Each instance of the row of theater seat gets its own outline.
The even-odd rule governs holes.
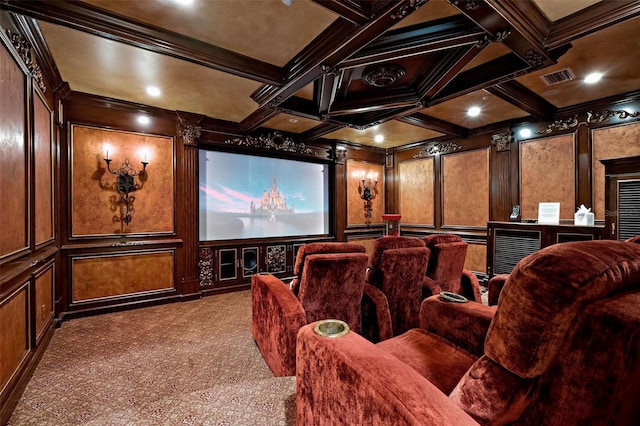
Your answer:
[[[299,249],[294,268],[295,279],[288,285],[270,274],[257,274],[252,279],[252,331],[254,339],[265,361],[276,376],[295,375],[296,334],[302,326],[319,320],[331,318],[345,321],[351,330],[374,342],[390,339],[420,325],[420,305],[426,297],[446,291],[463,295],[470,300],[480,301],[480,287],[476,276],[464,268],[467,246],[458,236],[450,234],[438,234],[421,238],[394,236],[387,236],[377,239],[369,256],[361,244],[336,242],[306,244]]]

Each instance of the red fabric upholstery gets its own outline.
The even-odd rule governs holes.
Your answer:
[[[640,245],[640,235],[638,236],[632,237],[626,240],[625,242],[635,243],[639,243]]]
[[[425,297],[445,291],[463,295],[473,301],[481,301],[480,284],[474,274],[464,268],[465,261],[468,248],[468,244],[462,241],[461,237],[453,234],[435,234],[424,237],[425,245],[431,252],[425,279],[425,286],[427,290],[423,296]]]
[[[300,279],[303,273],[305,261],[307,255],[330,253],[366,253],[366,248],[360,244],[344,242],[319,242],[317,243],[309,243],[302,246],[298,250],[293,272],[295,276],[291,284],[291,288],[296,295],[299,293]]]
[[[474,420],[431,383],[391,354],[353,332],[338,338],[321,337],[313,332],[313,323],[302,327],[298,335],[298,343],[296,377],[296,424],[308,426],[365,425],[392,425],[396,426],[413,425],[455,426],[478,425]]]
[[[316,359],[306,362],[297,372],[299,391],[297,401],[298,418],[315,419],[311,424],[322,424],[332,410],[328,397],[343,415],[340,424],[362,424],[363,409],[373,409],[377,413],[399,413],[399,423],[390,422],[381,424],[457,424],[440,413],[453,402],[482,425],[514,424],[523,425],[640,425],[640,266],[640,245],[614,241],[584,241],[555,244],[530,255],[518,264],[506,282],[496,307],[481,306],[475,302],[461,304],[439,301],[436,295],[423,302],[423,310],[432,311],[423,317],[431,332],[414,330],[375,345],[349,335],[331,340],[300,332],[298,360],[313,355]],[[496,311],[485,338],[484,353],[463,373],[464,357],[476,358],[461,348],[463,342],[477,342],[492,311]],[[468,331],[461,317],[469,314],[481,323],[475,331]],[[460,376],[447,401],[442,400],[455,376]],[[437,384],[441,394],[436,398],[432,387],[423,386]],[[401,375],[403,384],[397,385],[395,375]],[[322,378],[321,366],[331,371]],[[388,356],[392,354],[398,359],[395,366]],[[334,404],[345,399],[346,408]],[[408,374],[408,368],[417,374]]]
[[[295,374],[295,347],[296,335],[301,326],[309,322],[327,318],[335,318],[345,321],[354,330],[360,330],[361,305],[368,255],[363,252],[358,253],[339,253],[307,254],[300,281],[300,293],[298,298],[280,279],[268,274],[260,274],[252,276],[252,331],[254,339],[265,361],[276,376],[289,376]]]
[[[390,313],[392,335],[398,335],[419,325],[419,312],[422,299],[422,284],[429,256],[429,250],[424,247],[424,243],[417,238],[394,236],[386,236],[376,240],[369,261],[369,271],[367,277],[367,283],[381,290],[386,298]],[[366,322],[363,326],[365,336],[373,341],[381,341],[385,336],[379,335],[375,336],[371,329],[385,328],[384,324],[373,324]],[[373,316],[368,313],[377,305],[367,306],[368,299],[363,298],[363,322]]]
[[[509,274],[500,274],[495,276],[490,279],[487,287],[488,289],[488,305],[490,306],[497,305],[499,298],[501,292],[506,282],[509,277]]]

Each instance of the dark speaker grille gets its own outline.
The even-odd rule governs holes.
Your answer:
[[[623,241],[634,236],[640,235],[640,180],[631,180],[629,181],[619,181],[618,206],[618,233],[619,239]]]
[[[520,232],[518,231],[496,230],[495,235],[494,264],[494,274],[506,274],[510,273],[519,261],[530,254],[540,249],[540,233],[528,231]]]

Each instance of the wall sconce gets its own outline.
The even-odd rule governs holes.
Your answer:
[[[143,184],[134,183],[134,177],[143,176],[146,172],[146,167],[148,163],[145,156],[144,161],[141,162],[142,166],[142,170],[136,171],[126,157],[119,169],[114,171],[110,167],[112,160],[110,160],[108,151],[104,160],[107,166],[107,170],[111,173],[117,176],[117,181],[115,187],[120,196],[118,202],[120,209],[122,220],[127,226],[131,221],[131,213],[134,211],[132,203],[135,198],[128,195],[134,192],[141,188]]]
[[[378,182],[378,174],[369,174],[365,180],[364,172],[362,172],[359,183],[358,190],[360,197],[364,200],[364,204],[365,218],[370,219],[372,215],[372,200],[376,197],[377,193],[376,187]]]

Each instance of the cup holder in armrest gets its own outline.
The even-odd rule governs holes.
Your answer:
[[[470,301],[465,297],[461,295],[454,293],[445,291],[439,294],[441,299],[445,301],[459,303],[466,303]]]
[[[326,319],[318,322],[314,327],[314,332],[319,335],[325,337],[333,338],[343,336],[349,333],[349,328],[348,324],[343,321],[335,319]]]

